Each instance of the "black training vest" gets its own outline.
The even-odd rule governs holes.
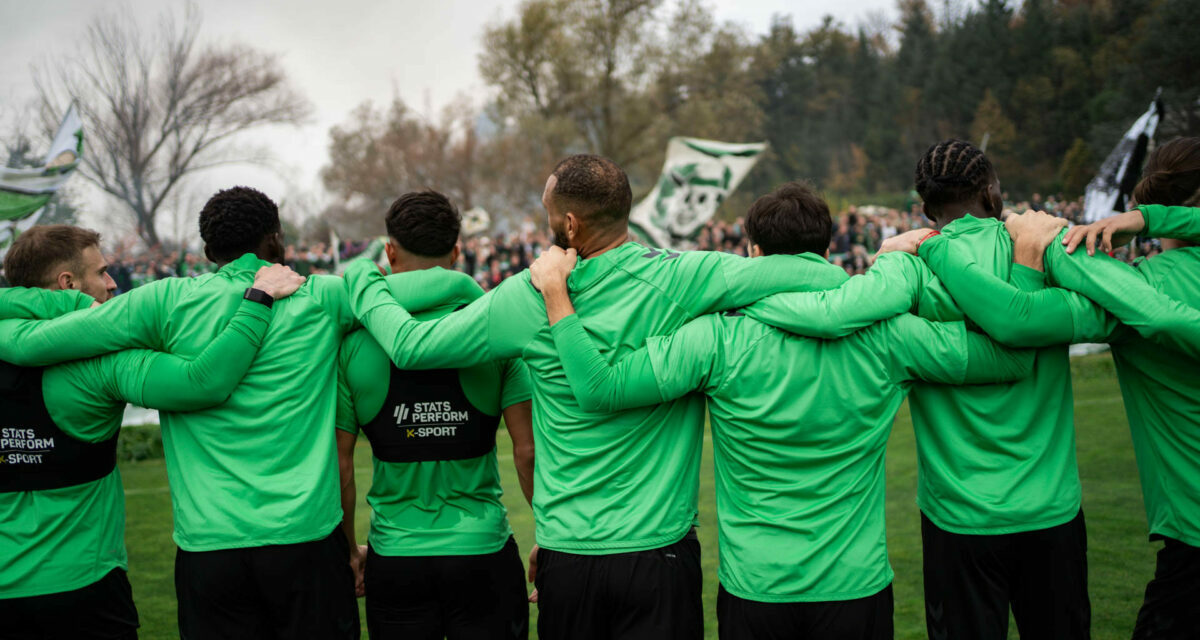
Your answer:
[[[465,395],[456,369],[405,371],[390,365],[391,372],[386,400],[379,414],[361,428],[371,443],[374,457],[387,462],[407,462],[457,460],[475,458],[490,453],[494,448],[500,417],[485,414],[472,405]]]
[[[78,485],[101,479],[111,473],[116,464],[117,433],[102,442],[90,443],[68,435],[55,424],[47,409],[42,387],[43,368],[22,368],[0,360],[0,493],[56,489]]]

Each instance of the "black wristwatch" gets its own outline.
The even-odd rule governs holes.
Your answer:
[[[246,289],[244,295],[244,299],[259,303],[271,308],[275,300],[272,296],[262,290],[251,287]]]

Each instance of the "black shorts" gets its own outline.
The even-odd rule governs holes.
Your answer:
[[[358,607],[354,592],[354,577],[349,565],[349,548],[340,527],[323,539],[305,543],[198,552],[176,551],[175,577],[180,635],[183,640],[254,640],[267,639],[358,640],[360,633]]]
[[[1174,539],[1162,538],[1166,545],[1158,552],[1154,578],[1147,584],[1144,602],[1139,612],[1133,634],[1133,640],[1193,640],[1200,636],[1200,549]]]
[[[1008,637],[1009,611],[1010,606],[1022,640],[1085,640],[1090,638],[1090,603],[1087,591],[1087,544],[1084,518],[1081,510],[1074,519],[1061,525],[1034,531],[997,535],[971,535],[951,533],[938,528],[922,513],[922,534],[927,630],[930,638],[986,640],[1003,640]]]
[[[717,608],[719,636],[720,640],[792,640],[798,638],[809,640],[891,640],[894,636],[893,612],[894,608],[893,590],[891,584],[872,596],[852,600],[786,603],[766,603],[740,598],[719,587]]]
[[[139,623],[130,585],[124,570],[118,568],[111,571],[98,581],[82,588],[60,593],[0,600],[0,638],[7,640],[136,640]]]
[[[523,566],[515,540],[510,538],[502,549],[493,554],[456,556],[384,556],[369,550],[365,573],[367,627],[371,640],[439,640],[444,637],[459,640],[524,640],[528,638],[529,607]]]
[[[680,541],[664,547],[645,551],[591,556],[540,549],[536,581],[539,597],[538,637],[542,640],[580,640],[621,638],[625,640],[695,640],[703,637],[703,617],[701,595],[700,545],[693,530]]]

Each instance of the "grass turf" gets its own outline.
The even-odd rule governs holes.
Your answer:
[[[1129,638],[1146,581],[1153,575],[1155,547],[1147,543],[1145,519],[1129,433],[1111,359],[1107,354],[1073,360],[1079,467],[1083,483],[1089,542],[1089,588],[1093,612],[1093,638],[1100,640]],[[174,545],[171,539],[171,509],[163,460],[125,463],[121,467],[126,490],[130,576],[142,621],[141,637],[153,640],[178,637],[175,624],[176,609],[173,584]],[[897,576],[894,583],[896,639],[925,638],[921,573],[920,519],[915,504],[916,478],[915,446],[907,407],[897,417],[887,453],[887,511],[890,558]],[[702,468],[699,506],[707,638],[716,638],[716,535],[711,443],[707,438]],[[502,428],[498,447],[511,522],[523,554],[533,542],[532,510],[521,500],[507,438]],[[369,447],[362,441],[355,455],[359,501],[357,524],[360,541],[366,541],[368,514],[364,499],[371,475]],[[536,607],[531,607],[531,629],[535,629]],[[1010,638],[1017,638],[1015,626],[1010,626]]]

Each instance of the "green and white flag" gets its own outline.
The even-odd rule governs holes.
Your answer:
[[[0,168],[0,253],[4,252],[16,235],[34,225],[41,214],[43,208],[53,195],[74,173],[82,159],[83,147],[82,123],[76,108],[73,103],[62,122],[41,165],[33,168]]]
[[[699,231],[740,183],[767,147],[767,143],[729,143],[692,138],[676,137],[669,140],[666,158],[659,181],[649,195],[631,210],[630,229],[643,240],[654,246],[687,249],[693,248]]]

